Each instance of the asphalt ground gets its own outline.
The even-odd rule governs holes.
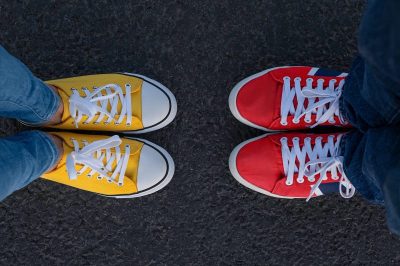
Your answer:
[[[178,101],[178,116],[172,124],[157,132],[140,136],[166,148],[175,159],[176,173],[169,186],[156,194],[132,200],[113,200],[46,181],[38,180],[0,203],[0,265],[400,265],[400,241],[386,229],[385,212],[382,207],[370,205],[358,196],[346,201],[338,195],[332,195],[306,202],[302,200],[285,200],[270,198],[244,188],[231,177],[228,166],[229,153],[238,143],[263,133],[239,123],[230,113],[227,103],[229,93],[234,84],[249,75],[270,67],[285,65],[302,65],[321,66],[347,71],[356,52],[357,29],[365,2],[356,0],[325,1],[271,0],[234,1],[222,0],[185,1],[181,0],[89,1],[0,0],[0,43],[29,66],[34,73],[44,80],[85,74],[127,71],[146,75],[163,83],[173,91]],[[1,136],[27,129],[12,120],[1,119],[0,124]]]

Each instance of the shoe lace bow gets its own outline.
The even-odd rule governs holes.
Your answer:
[[[323,180],[328,180],[328,175],[326,174],[330,171],[330,175],[333,180],[339,180],[339,192],[342,197],[346,198],[350,198],[355,194],[355,189],[346,176],[343,169],[343,156],[338,156],[341,138],[340,134],[336,139],[336,142],[334,136],[328,136],[328,142],[322,144],[322,137],[317,137],[313,146],[311,142],[311,138],[308,137],[304,139],[304,145],[301,146],[299,138],[295,137],[291,140],[293,144],[290,148],[286,137],[281,138],[283,164],[286,177],[286,185],[293,185],[295,173],[297,173],[296,181],[303,184],[305,176],[309,182],[314,182],[317,175],[320,177],[312,187],[307,200],[308,202],[320,186]]]
[[[95,89],[91,92],[86,88],[82,88],[85,96],[81,96],[77,90],[73,88],[73,92],[69,99],[69,107],[70,113],[74,121],[76,128],[78,128],[78,123],[83,119],[83,115],[87,117],[84,123],[87,124],[93,121],[98,114],[97,119],[93,122],[96,124],[100,123],[106,117],[105,124],[109,124],[111,121],[116,120],[115,124],[121,124],[124,118],[126,117],[126,124],[129,125],[132,123],[131,92],[131,88],[130,84],[125,84],[125,97],[121,87],[116,84],[109,84]],[[121,103],[121,110],[118,112],[119,103]]]

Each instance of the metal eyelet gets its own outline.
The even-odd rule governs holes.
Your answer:
[[[288,125],[287,121],[282,122],[281,120],[280,124],[284,126]]]
[[[123,184],[124,183],[118,182],[118,186],[120,186],[120,188]]]
[[[285,183],[287,186],[291,186],[293,183],[292,182],[286,181]]]
[[[294,119],[291,121],[295,124],[301,123],[300,122],[300,120],[296,120]]]
[[[302,177],[301,179],[297,179],[297,182],[301,184],[302,183],[304,183],[304,179]]]
[[[295,137],[291,140],[295,141],[299,141],[299,137]]]
[[[102,180],[103,178],[103,177],[99,175],[97,178],[98,180]]]

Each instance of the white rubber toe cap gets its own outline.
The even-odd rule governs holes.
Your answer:
[[[142,90],[142,120],[144,128],[151,127],[165,120],[171,111],[171,103],[168,97],[164,91],[152,84],[146,81],[143,81]]]
[[[139,130],[123,132],[129,134],[139,134],[154,131],[162,128],[166,126],[173,121],[177,113],[177,103],[176,99],[173,94],[170,90],[160,83],[154,80],[142,75],[131,73],[125,72],[121,74],[135,77],[143,80],[142,89],[142,117],[143,129]]]
[[[138,190],[139,192],[153,187],[163,181],[168,173],[168,163],[161,153],[156,150],[150,146],[145,144],[142,148],[140,156],[139,163],[137,181]]]

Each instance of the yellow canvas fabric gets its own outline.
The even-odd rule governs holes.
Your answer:
[[[110,137],[108,136],[88,135],[60,132],[52,132],[51,134],[55,135],[63,139],[64,152],[61,160],[57,167],[51,172],[43,175],[42,178],[69,186],[88,191],[108,196],[129,195],[137,192],[137,179],[138,167],[141,150],[143,146],[143,143],[136,140],[121,138],[122,142],[120,146],[121,152],[125,151],[125,145],[130,144],[130,157],[125,176],[123,185],[121,186],[115,183],[110,183],[104,178],[100,180],[98,178],[98,174],[94,174],[91,178],[86,175],[92,170],[89,169],[79,175],[76,180],[71,180],[68,176],[66,165],[66,159],[69,153],[74,150],[72,140],[73,139],[77,140],[80,145],[80,150],[83,146],[83,142],[86,141],[90,144],[91,143],[98,140],[103,140]],[[75,165],[76,171],[78,171],[83,167],[80,165]]]
[[[97,120],[98,115],[93,119],[91,123],[85,124],[86,118],[85,116],[78,124],[79,130],[115,131],[130,131],[143,129],[141,98],[143,80],[135,77],[122,74],[98,74],[96,75],[91,75],[74,77],[47,81],[45,83],[55,86],[58,90],[64,105],[64,111],[61,124],[49,127],[67,130],[76,129],[75,123],[70,114],[69,109],[69,98],[73,92],[72,88],[76,89],[81,96],[85,96],[82,88],[86,88],[90,91],[94,91],[94,87],[101,87],[108,84],[116,84],[120,86],[124,92],[125,96],[125,84],[131,84],[132,114],[132,121],[131,125],[126,125],[126,119],[123,120],[121,124],[116,124],[115,121],[105,125],[106,118],[101,122],[97,124],[93,122]],[[118,109],[120,112],[121,105],[120,103]],[[117,115],[114,119],[118,119]]]

